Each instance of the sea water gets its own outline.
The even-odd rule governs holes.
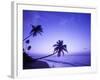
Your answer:
[[[49,57],[41,59],[40,60],[40,61],[44,61],[48,63],[51,68],[57,67],[55,68],[60,67],[74,67],[87,66],[91,66],[91,57],[90,53],[83,53],[81,54],[74,54],[64,55],[63,57],[63,55],[59,57],[56,56],[58,55],[53,55]],[[42,57],[47,55],[37,54],[39,55],[34,54],[30,54],[30,56],[36,59]]]

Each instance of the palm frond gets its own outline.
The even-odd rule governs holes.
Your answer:
[[[63,45],[64,48],[67,48],[67,45]]]
[[[30,50],[31,48],[31,46],[28,46],[27,50]]]
[[[58,45],[59,44],[54,44],[53,47],[57,47]]]
[[[66,48],[62,49],[68,53],[68,50]]]
[[[33,26],[32,24],[32,29],[35,28],[34,24]]]
[[[29,44],[30,42],[30,40],[26,40],[26,43]]]

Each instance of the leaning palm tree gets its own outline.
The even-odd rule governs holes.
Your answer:
[[[34,36],[32,37],[37,36],[37,34],[40,34],[40,36],[43,31],[42,27],[40,26],[42,25],[38,25],[36,26],[32,25],[32,28],[29,34],[30,35],[23,39],[25,40],[22,41],[25,41],[27,45],[28,43],[29,45],[30,41],[31,40],[27,39],[33,35]],[[27,49],[28,50],[32,49],[31,48],[30,44]]]
[[[37,60],[49,57],[53,55],[57,54],[57,57],[60,57],[62,52],[64,57],[64,51],[68,53],[67,46],[68,45],[63,44],[63,41],[62,40],[58,40],[56,44],[53,45],[54,48],[55,46],[54,50],[53,54],[52,54],[42,57],[35,59],[36,60]]]
[[[42,27],[40,26],[42,25],[38,25],[36,26],[32,25],[32,28],[29,34],[29,36],[28,36],[24,39],[22,40],[26,42],[25,43],[29,46],[25,49],[23,47],[23,51],[24,55],[23,53],[23,59],[26,60],[27,60],[26,57],[26,55],[28,59],[31,60],[33,59],[29,56],[28,55],[26,52],[26,50],[30,50],[31,49],[31,45],[28,44],[30,44],[30,40],[28,38],[32,36],[33,34],[33,38],[35,36],[37,36],[37,34],[40,34],[40,36],[43,31]]]
[[[27,40],[29,37],[33,35],[34,36],[32,37],[37,36],[37,34],[40,34],[40,36],[43,31],[42,27],[40,26],[42,25],[38,25],[36,26],[32,25],[32,28],[29,34],[30,35],[25,38],[24,39],[23,41]]]

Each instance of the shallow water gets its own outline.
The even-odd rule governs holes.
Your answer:
[[[56,67],[56,68],[59,67],[74,67],[87,66],[91,66],[91,55],[89,54],[76,54],[72,55],[66,55],[59,57],[58,57],[55,55],[42,59],[39,60],[44,61],[48,63],[51,68]],[[38,58],[43,56],[45,55],[35,55],[31,54],[32,57],[34,58]]]

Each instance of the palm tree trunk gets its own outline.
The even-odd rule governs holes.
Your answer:
[[[57,53],[55,53],[42,57],[41,57],[33,60],[37,60],[49,57]]]
[[[30,35],[26,37],[23,41],[24,41],[29,38],[32,34],[30,34]]]

